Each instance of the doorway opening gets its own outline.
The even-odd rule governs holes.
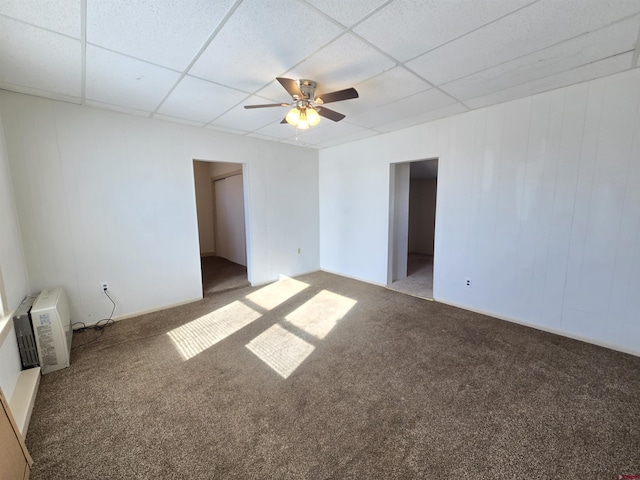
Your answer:
[[[431,159],[391,165],[390,180],[390,218],[388,287],[400,292],[427,299],[433,299],[434,246],[435,232],[438,159]]]
[[[245,202],[245,196],[243,176],[243,165],[225,162],[214,162],[194,160],[194,176],[200,250],[203,296],[207,296],[229,290],[249,286],[248,274]]]

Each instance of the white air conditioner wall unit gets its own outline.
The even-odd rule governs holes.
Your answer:
[[[72,332],[69,305],[67,295],[61,287],[43,289],[31,308],[31,316],[42,374],[45,374],[65,368],[70,365],[70,356],[72,337]]]

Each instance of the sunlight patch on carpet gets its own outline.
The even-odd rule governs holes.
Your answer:
[[[279,325],[277,323],[252,340],[246,347],[281,376],[286,379],[313,351],[315,347]]]
[[[267,310],[271,310],[308,287],[309,285],[303,282],[281,275],[279,280],[256,291],[246,296],[246,299]]]
[[[323,289],[322,291],[285,317],[286,321],[312,335],[319,339],[323,339],[348,312],[358,301]]]
[[[229,304],[170,331],[167,334],[174,344],[177,350],[185,361],[190,359],[224,339],[262,316],[260,313],[238,301],[235,301]]]

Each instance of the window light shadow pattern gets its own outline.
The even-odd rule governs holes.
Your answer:
[[[313,351],[315,347],[284,328],[278,324],[269,328],[246,345],[249,350],[257,356],[282,377],[286,380],[297,368]]]
[[[323,290],[284,318],[286,321],[319,339],[323,339],[358,301],[352,299],[326,290]]]
[[[238,301],[235,301],[227,305],[172,330],[167,333],[182,357],[186,361],[221,341],[242,328],[261,317],[261,314],[248,306]]]
[[[256,291],[246,296],[246,299],[267,310],[271,310],[300,292],[310,286],[303,282],[281,275],[279,280]]]

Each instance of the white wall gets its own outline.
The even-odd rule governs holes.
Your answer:
[[[640,353],[640,294],[640,195],[640,69],[452,117],[447,119],[321,151],[320,156],[320,178],[321,268],[377,283],[384,283],[387,275],[387,232],[389,205],[389,163],[439,157],[435,251],[434,297],[438,300]],[[472,278],[473,288],[464,287],[465,276]]]
[[[251,243],[249,280],[256,285],[278,279],[279,274],[294,275],[318,269],[318,174],[317,151],[154,120],[0,91],[0,113],[3,119],[29,278],[34,291],[46,286],[63,285],[69,294],[73,321],[95,322],[109,314],[111,306],[100,290],[100,282],[109,281],[112,294],[118,305],[116,316],[135,313],[200,298],[202,293],[192,160],[224,160],[247,164],[245,180],[248,186],[249,232]]]
[[[194,171],[195,191],[197,210],[197,217],[199,237],[200,254],[213,254],[215,251],[214,226],[213,197],[210,162],[194,161],[193,164]]]
[[[417,253],[433,255],[436,206],[437,181],[434,177],[429,179],[411,179],[410,184],[409,209],[409,228],[408,251],[411,253]]]
[[[23,299],[29,292],[25,265],[15,205],[3,130],[2,116],[0,114],[0,276],[0,288],[4,288],[3,295],[6,301],[5,312],[0,311],[0,386],[7,399],[11,398],[21,366],[13,325],[10,314],[17,308]]]
[[[246,266],[246,242],[243,176],[239,174],[220,179],[215,181],[213,189],[215,193],[215,216],[216,220],[215,229],[218,248],[217,256],[227,259],[237,264]]]

